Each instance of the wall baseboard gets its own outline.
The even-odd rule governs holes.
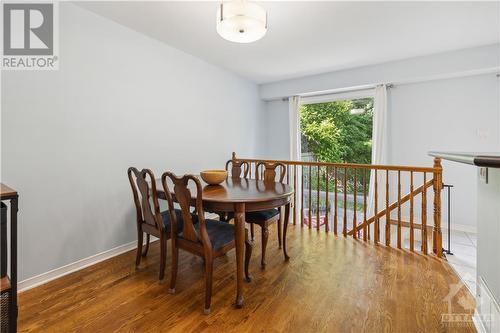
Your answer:
[[[137,241],[132,241],[132,242],[124,244],[106,251],[96,254],[61,267],[55,269],[21,281],[18,284],[18,293],[31,289],[51,281],[77,271],[100,262],[111,258],[134,249],[136,249]],[[151,243],[157,239],[152,236]]]
[[[69,274],[85,268],[129,251],[136,249],[137,241],[133,241],[119,246],[88,257],[55,269],[24,280],[19,282],[18,283],[18,293],[20,293],[39,286]],[[207,214],[207,218],[218,219],[218,214]],[[158,240],[159,239],[151,235],[150,244]]]
[[[454,231],[460,231],[470,233],[477,233],[477,226],[454,223],[455,222],[451,221],[451,227],[450,229]],[[441,230],[443,231],[447,230],[447,221],[445,217],[442,217],[441,224]],[[407,222],[410,221],[410,217],[405,215],[400,219]],[[429,220],[427,226],[431,227],[434,225],[430,223],[433,221],[432,220],[432,218],[430,222]]]
[[[478,331],[479,332],[484,332],[489,333],[500,332],[500,306],[493,295],[486,282],[481,275],[478,282],[478,293],[476,299],[477,304],[475,312],[473,316],[473,320]]]
[[[473,317],[472,315],[472,320],[475,327],[478,333],[488,333],[485,328],[481,319],[477,311],[475,311]]]
[[[475,226],[459,224],[453,224],[452,222],[451,229],[451,230],[460,231],[470,233],[477,233],[477,227]],[[443,225],[446,221],[442,222],[442,230],[447,230],[446,224],[444,227]]]

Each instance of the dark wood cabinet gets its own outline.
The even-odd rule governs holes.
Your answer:
[[[1,310],[0,327],[1,333],[8,332],[17,332],[17,223],[18,201],[18,192],[15,190],[1,183],[0,184],[0,198],[3,204],[9,202],[6,208],[10,211],[10,228],[3,228],[2,229],[2,242],[7,242],[7,238],[5,232],[10,229],[10,235],[9,244],[2,244],[2,251],[7,248],[6,259],[8,263],[1,263],[7,267],[10,263],[10,271],[2,269],[2,275],[0,279],[0,306]],[[8,222],[7,214],[3,213],[1,216],[2,220],[2,224]]]

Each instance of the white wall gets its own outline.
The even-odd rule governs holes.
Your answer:
[[[389,164],[432,166],[432,158],[427,155],[429,150],[454,151],[500,151],[500,128],[499,80],[494,73],[397,85],[389,90],[388,99],[388,112]],[[403,70],[406,80],[418,79],[424,70],[428,77],[444,74],[442,68],[452,69],[449,63],[474,65],[476,72],[489,72],[494,63],[492,55],[498,55],[498,46],[474,49],[444,54],[449,56],[448,62],[443,54],[418,58],[397,62],[339,72],[339,77],[336,72],[316,76],[263,85],[260,87],[262,97],[273,97],[284,96],[288,93],[310,92],[313,87],[323,90],[342,88],[339,82],[343,82],[349,86],[379,82],[384,68],[393,73],[393,77],[403,77],[392,70],[405,61],[414,71],[407,69]],[[463,226],[474,229],[476,225],[476,179],[473,168],[455,163],[443,162],[444,172],[444,181],[454,185],[452,203],[453,224],[459,227]],[[280,99],[267,102],[267,115],[269,123],[274,144],[267,149],[266,157],[286,157],[288,153],[288,132],[287,103]],[[443,225],[446,221],[446,209],[443,209]],[[446,76],[454,77],[453,72],[445,72]],[[443,195],[443,204],[447,203]],[[439,64],[443,67],[438,71]]]
[[[493,74],[396,86],[389,91],[389,133],[389,163],[394,164],[432,166],[432,159],[426,155],[428,151],[498,151],[499,118],[500,114],[497,96],[498,88],[498,80]],[[476,193],[477,181],[474,168],[458,163],[443,161],[443,182],[454,185],[452,203],[453,224],[476,226],[476,219],[477,198]],[[443,208],[444,216],[447,210]]]
[[[500,267],[499,263],[500,251],[500,245],[499,241],[500,233],[500,169],[496,168],[489,168],[488,181],[488,185],[478,179],[478,185],[476,194],[478,197],[478,226],[477,271],[477,277],[483,277],[498,305],[500,302]],[[476,176],[478,173],[478,169],[470,166],[467,167],[472,168]],[[500,321],[500,318],[495,319]],[[480,295],[482,297],[487,295]]]
[[[60,71],[24,71],[2,73],[2,181],[20,191],[19,231],[19,272],[21,280],[132,241],[136,239],[135,214],[126,172],[128,166],[149,167],[159,176],[163,170],[172,170],[178,173],[197,172],[205,168],[222,168],[232,151],[249,156],[259,155],[265,134],[261,130],[263,106],[256,85],[214,66],[69,3],[60,3]]]
[[[282,99],[278,100],[266,102],[267,133],[266,141],[268,142],[261,158],[276,159],[289,159],[290,153],[290,142],[288,116],[288,109],[289,105],[287,100],[283,101]]]
[[[261,97],[265,100],[269,100],[301,94],[322,91],[377,84],[382,83],[408,81],[444,77],[450,77],[499,71],[500,44],[494,44],[479,47],[407,59],[374,65],[315,75],[271,83],[263,84],[259,87]]]

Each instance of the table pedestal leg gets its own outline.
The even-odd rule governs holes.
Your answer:
[[[244,264],[244,252],[245,230],[245,203],[236,203],[234,209],[235,207],[235,245],[236,255],[237,277],[237,284],[236,307],[240,309],[243,305],[244,300],[243,297],[243,286]]]
[[[290,203],[288,203],[285,207],[284,224],[283,233],[283,237],[282,241],[283,245],[283,249],[285,260],[287,260],[290,258],[287,253],[286,246],[286,237],[289,220],[290,210]]]

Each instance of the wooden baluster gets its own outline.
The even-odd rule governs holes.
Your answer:
[[[346,238],[347,234],[347,167],[345,167],[344,170],[343,189],[344,193],[343,210],[344,214],[343,215],[343,234]]]
[[[312,229],[313,217],[317,220],[316,230],[322,230],[320,225],[322,217],[325,225],[325,232],[331,232],[330,220],[333,226],[333,232],[337,235],[339,226],[338,206],[339,202],[338,193],[340,186],[343,190],[343,204],[344,214],[339,218],[344,220],[342,233],[346,236],[353,234],[353,238],[361,238],[361,231],[365,242],[373,237],[376,244],[380,242],[380,219],[385,218],[385,245],[391,246],[391,232],[393,223],[397,229],[397,248],[403,248],[403,227],[405,223],[402,218],[402,209],[406,201],[410,201],[409,234],[410,251],[415,251],[415,230],[418,225],[415,220],[415,197],[422,192],[422,220],[421,224],[422,252],[426,254],[430,252],[429,247],[428,228],[432,228],[432,251],[438,256],[442,256],[441,213],[441,206],[440,193],[442,189],[442,168],[439,160],[435,160],[434,168],[413,167],[389,168],[385,170],[386,185],[386,209],[379,214],[378,191],[378,169],[374,169],[374,215],[368,218],[367,214],[368,206],[367,193],[371,184],[371,175],[369,166],[357,166],[353,164],[313,163],[298,163],[290,161],[284,161],[286,169],[286,184],[293,186],[296,191],[293,196],[293,225],[297,225],[300,217],[301,228],[309,218],[308,228]],[[434,226],[427,226],[427,189],[432,184],[434,191]],[[352,168],[353,192],[352,230],[349,230],[348,203],[349,168]],[[392,171],[397,171],[398,183],[397,202],[390,203],[390,176]],[[261,160],[249,159],[248,164],[248,172],[250,176],[254,173],[256,178],[263,179],[264,168],[257,166]],[[410,193],[402,198],[402,172],[410,172]],[[363,195],[363,220],[359,219],[357,197],[362,186]],[[330,171],[333,166],[334,183],[334,205],[330,206]],[[423,173],[424,185],[415,189],[415,172]],[[391,213],[397,208],[397,223],[391,219]],[[426,187],[428,173],[432,173],[434,177]],[[313,179],[313,170],[317,166],[317,179]],[[325,216],[321,215],[321,206],[325,207]],[[313,192],[313,181],[317,187],[315,196]],[[321,203],[322,192],[325,192],[325,201]],[[233,157],[233,161],[246,161],[237,158]],[[308,176],[303,171],[309,166]],[[315,206],[312,201],[313,195],[317,202]],[[304,207],[305,200],[309,201],[308,207]],[[317,210],[316,214],[312,213],[314,206]],[[277,162],[269,159],[262,162]],[[374,221],[374,229],[369,228]],[[326,185],[321,188],[322,180]],[[335,209],[332,216],[330,209]],[[358,190],[358,180],[361,186]],[[309,192],[304,194],[304,189]],[[298,170],[302,171],[300,176]],[[362,175],[357,174],[362,171]]]
[[[310,230],[312,227],[312,166],[309,166],[309,175],[308,184],[309,194],[308,199],[309,197],[308,208],[309,208],[308,213],[309,224],[308,226]]]
[[[413,192],[414,190],[413,175],[413,171],[411,171],[410,174],[410,225],[410,251],[414,252],[414,196]]]
[[[374,199],[374,207],[375,225],[374,229],[375,237],[374,235],[375,241],[377,244],[380,240],[380,224],[378,216],[377,218],[378,212],[378,171],[379,170],[375,169],[374,176],[375,177],[374,184],[375,189],[374,192],[375,192]]]
[[[293,211],[293,217],[294,215],[293,221],[293,225],[296,225],[297,215],[297,208],[296,210],[297,202],[297,165],[294,165],[293,167],[294,183],[293,188],[294,186]]]
[[[366,175],[367,171],[366,169],[363,169],[363,240],[366,241],[369,239],[369,235],[367,235],[367,230],[369,230],[369,229],[366,224],[367,204],[367,179]]]
[[[302,164],[301,169],[301,207],[301,220],[300,224],[302,229],[304,225],[304,167]]]
[[[386,215],[385,234],[385,242],[386,246],[390,246],[390,220],[389,201],[389,170],[386,170]]]
[[[252,175],[251,170],[252,162],[249,162],[248,165],[248,178],[251,179],[252,179]]]
[[[357,226],[357,190],[356,186],[357,178],[357,170],[355,167],[353,170],[354,174],[353,181],[354,186],[353,189],[353,222],[353,228],[354,232],[353,234],[353,238],[356,239],[359,234],[358,235]]]
[[[318,166],[317,169],[317,210],[316,219],[317,217],[317,224],[316,228],[318,232],[320,229],[320,166]]]
[[[397,214],[398,220],[397,229],[397,246],[400,250],[401,248],[401,237],[402,239],[401,230],[401,178],[401,172],[402,171],[398,170],[398,197]]]
[[[338,179],[337,167],[334,167],[334,234],[337,235],[338,233],[338,217],[337,213],[338,203],[338,193],[337,195],[338,189]]]
[[[329,230],[329,221],[328,217],[329,213],[329,168],[330,167],[326,166],[325,178],[326,188],[325,187],[326,192],[325,205],[325,230],[328,234]]]
[[[434,165],[433,181],[434,199],[434,212],[433,219],[434,217],[433,240],[433,251],[437,257],[442,257],[442,244],[441,221],[441,202],[442,180],[442,173],[441,158],[434,158]]]
[[[426,180],[426,174],[424,171],[423,175],[424,185],[424,189],[422,193],[422,214],[421,237],[422,242],[421,247],[421,251],[425,254],[429,253],[428,252],[427,239],[427,188],[425,188]]]

